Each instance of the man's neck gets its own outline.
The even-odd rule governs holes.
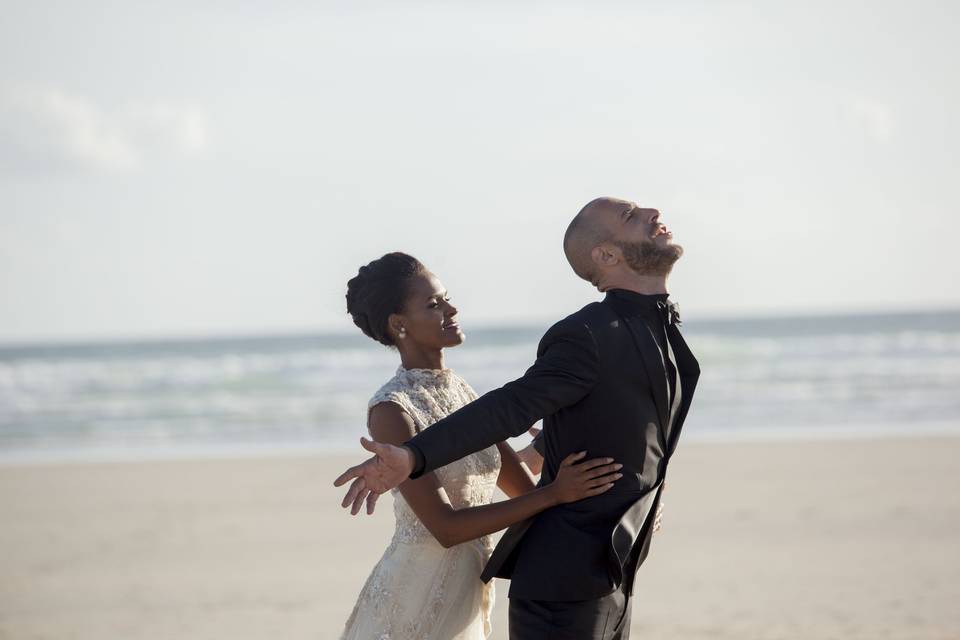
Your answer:
[[[668,274],[658,275],[625,274],[616,276],[603,281],[598,285],[598,289],[603,293],[612,289],[622,289],[643,294],[656,294],[669,293],[667,289]]]

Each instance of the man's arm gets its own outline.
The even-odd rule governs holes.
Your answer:
[[[361,438],[361,446],[376,455],[366,461],[348,469],[333,482],[336,487],[352,482],[342,504],[361,504],[366,499],[368,513],[372,513],[378,496],[400,484],[408,478],[415,478],[455,460],[521,433],[532,423],[580,400],[592,389],[599,375],[599,359],[597,347],[590,329],[582,323],[567,320],[554,325],[541,340],[536,361],[521,378],[487,394],[436,423],[400,447]]]
[[[599,375],[599,358],[596,344],[589,328],[581,322],[565,321],[553,326],[541,341],[537,359],[522,377],[486,394],[436,423],[405,443],[413,452],[416,459],[410,478],[415,478],[474,452],[523,433],[536,421],[580,400],[592,389]]]

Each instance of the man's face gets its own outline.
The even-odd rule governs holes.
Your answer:
[[[662,221],[660,212],[656,209],[639,207],[634,203],[623,201],[612,202],[608,211],[607,220],[612,244],[619,248],[626,263],[633,271],[645,275],[664,275],[669,273],[673,264],[683,255],[683,248],[673,243],[673,235]]]

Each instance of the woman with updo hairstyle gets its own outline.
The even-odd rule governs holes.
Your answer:
[[[621,474],[609,458],[582,461],[583,451],[565,458],[553,483],[537,488],[525,459],[537,474],[542,459],[528,446],[523,459],[504,441],[415,479],[409,479],[392,491],[396,521],[393,539],[365,582],[342,636],[343,640],[370,640],[376,638],[420,640],[482,640],[490,635],[490,614],[494,603],[493,582],[483,583],[479,576],[494,547],[491,535],[557,504],[571,502],[607,491]],[[479,397],[466,381],[444,365],[444,349],[460,345],[466,339],[458,320],[458,311],[440,280],[414,257],[395,251],[367,264],[347,283],[346,308],[356,326],[371,339],[397,350],[400,362],[395,374],[373,395],[368,404],[367,429],[376,441],[400,445],[424,429]],[[351,506],[352,514],[358,513],[366,495],[364,491]],[[494,492],[498,486],[510,499],[494,502]]]
[[[402,312],[409,287],[413,278],[426,272],[426,268],[415,258],[404,253],[393,252],[360,268],[357,276],[349,280],[346,298],[347,302],[347,310],[354,322],[365,335],[387,346],[396,346],[388,328],[388,322],[390,314]]]

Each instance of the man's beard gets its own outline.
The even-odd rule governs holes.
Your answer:
[[[628,266],[637,273],[643,275],[669,275],[674,263],[684,254],[682,246],[673,244],[661,246],[650,240],[637,242],[615,242],[622,251],[624,259]]]

